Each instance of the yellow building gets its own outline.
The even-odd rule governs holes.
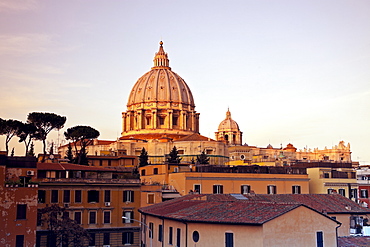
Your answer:
[[[181,195],[185,195],[191,193],[222,194],[237,193],[246,194],[250,193],[263,194],[309,194],[309,179],[304,168],[276,167],[243,166],[237,167],[219,166],[217,167],[209,165],[210,166],[175,164],[164,164],[162,165],[150,165],[140,168],[141,182],[149,184],[160,184],[166,187],[174,188]]]
[[[145,246],[177,246],[228,247],[241,246],[246,247],[267,246],[336,246],[336,227],[340,226],[339,222],[307,206],[300,204],[268,202],[259,202],[251,201],[241,195],[198,195],[193,194],[169,201],[139,209],[146,227],[142,229],[142,238]]]
[[[314,167],[306,169],[309,176],[310,180],[310,194],[326,194],[337,193],[343,196],[353,200],[357,202],[358,196],[358,185],[357,181],[356,172],[353,168],[343,168],[321,167]]]

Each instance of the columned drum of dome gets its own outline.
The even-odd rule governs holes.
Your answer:
[[[164,52],[163,46],[163,42],[160,42],[159,51],[156,53],[153,61],[154,65],[150,70],[137,80],[130,93],[127,105],[127,111],[122,113],[122,117],[123,121],[122,125],[123,129],[121,139],[127,137],[132,137],[132,135],[145,135],[145,139],[155,139],[164,134],[174,139],[177,139],[187,135],[199,132],[199,113],[196,113],[193,96],[190,89],[184,80],[169,67],[169,61],[167,53]]]
[[[220,123],[218,128],[218,132],[215,132],[217,142],[218,141],[225,141],[230,145],[241,145],[242,143],[242,134],[236,121],[235,121],[231,118],[231,114],[229,110],[228,110],[226,114],[226,118]]]

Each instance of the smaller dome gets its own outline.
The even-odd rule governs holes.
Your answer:
[[[226,114],[226,118],[219,124],[218,130],[219,132],[226,131],[240,131],[237,122],[235,121],[231,118],[231,114],[229,110],[229,108]]]

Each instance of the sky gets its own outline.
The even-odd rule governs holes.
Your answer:
[[[59,131],[53,131],[48,137],[48,143],[65,144],[63,133],[66,129],[78,125],[87,125],[99,130],[101,140],[115,140],[121,135],[121,113],[125,111],[129,93],[137,80],[153,66],[153,59],[162,39],[170,60],[170,67],[186,81],[193,94],[197,111],[200,115],[200,134],[214,139],[219,124],[226,116],[227,108],[243,133],[243,143],[254,146],[265,147],[270,144],[274,147],[286,146],[290,142],[297,148],[330,148],[342,141],[351,145],[352,160],[370,165],[370,0],[312,0],[308,1],[286,0],[195,1],[109,0],[0,0],[0,119],[15,119],[25,122],[30,112],[49,112],[68,117],[65,127]],[[10,144],[10,149],[14,147],[16,155],[24,155],[24,148],[15,136]],[[0,135],[0,150],[5,150],[5,137]],[[42,152],[42,143],[35,142],[36,152]]]

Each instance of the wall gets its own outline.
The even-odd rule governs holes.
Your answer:
[[[316,246],[316,231],[323,231],[324,241],[324,246],[336,246],[336,237],[335,228],[338,224],[330,219],[322,215],[320,215],[316,212],[303,206],[298,208],[287,213],[264,224],[263,229],[263,237],[264,241],[263,246],[267,247],[271,246],[275,247],[298,246]]]

